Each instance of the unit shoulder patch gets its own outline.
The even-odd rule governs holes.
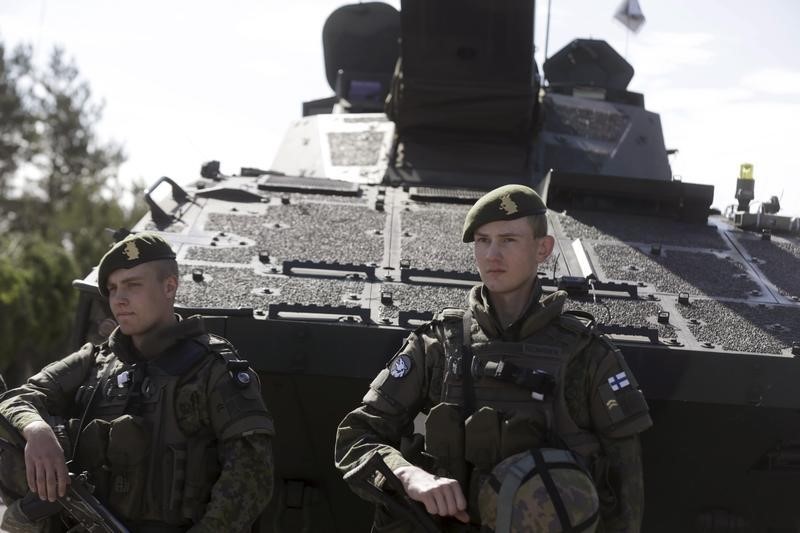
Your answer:
[[[399,352],[389,363],[388,367],[390,375],[395,378],[401,378],[405,376],[410,372],[412,363],[410,357]]]

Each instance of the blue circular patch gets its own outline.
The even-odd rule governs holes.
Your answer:
[[[411,368],[411,359],[406,355],[402,354],[398,354],[392,361],[389,367],[390,375],[395,378],[401,378],[408,374]]]

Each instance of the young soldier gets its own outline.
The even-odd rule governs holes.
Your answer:
[[[73,354],[44,368],[25,384],[6,393],[0,406],[0,414],[21,432],[27,442],[24,452],[26,487],[49,502],[65,496],[69,479],[66,460],[75,459],[69,468],[76,473],[88,470],[98,499],[132,531],[246,531],[269,502],[274,484],[271,439],[274,435],[273,422],[262,401],[257,377],[226,340],[206,333],[200,316],[182,320],[172,310],[180,277],[174,253],[166,241],[155,233],[138,233],[119,242],[100,260],[98,280],[99,290],[107,299],[118,326],[102,345],[87,344]],[[23,529],[27,518],[17,501],[7,510],[3,528],[14,531]],[[56,420],[67,421],[62,432],[53,430]],[[25,482],[17,484],[17,495],[25,491]],[[2,479],[4,487],[13,486],[13,480]]]
[[[474,242],[474,258],[483,283],[470,290],[468,311],[447,309],[434,320],[416,330],[373,382],[360,407],[346,416],[339,426],[335,449],[336,466],[346,475],[378,452],[399,479],[407,495],[439,518],[446,531],[479,531],[481,526],[496,531],[639,531],[643,509],[643,486],[638,433],[651,426],[646,402],[619,351],[591,328],[593,321],[561,312],[567,294],[559,291],[545,297],[537,280],[538,267],[551,255],[555,239],[547,234],[546,206],[534,190],[517,184],[497,188],[478,200],[465,217],[463,242]],[[377,506],[375,531],[414,531],[413,525],[390,515],[382,505]],[[427,414],[424,453],[409,454],[413,421],[419,412]]]

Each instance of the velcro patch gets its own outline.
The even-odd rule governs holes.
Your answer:
[[[612,391],[616,392],[624,388],[629,387],[631,383],[626,373],[622,371],[613,376],[609,377],[607,381]]]
[[[619,402],[616,394],[609,381],[606,383],[602,383],[599,387],[600,398],[604,403],[607,411],[612,422],[615,424],[621,421],[625,418],[625,414]]]
[[[388,367],[390,375],[395,378],[401,378],[405,376],[410,372],[412,364],[410,357],[401,353],[395,356],[389,363]]]

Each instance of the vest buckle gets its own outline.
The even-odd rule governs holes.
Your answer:
[[[457,378],[461,378],[462,371],[461,364],[461,355],[457,356],[452,356],[448,358],[449,373]]]

